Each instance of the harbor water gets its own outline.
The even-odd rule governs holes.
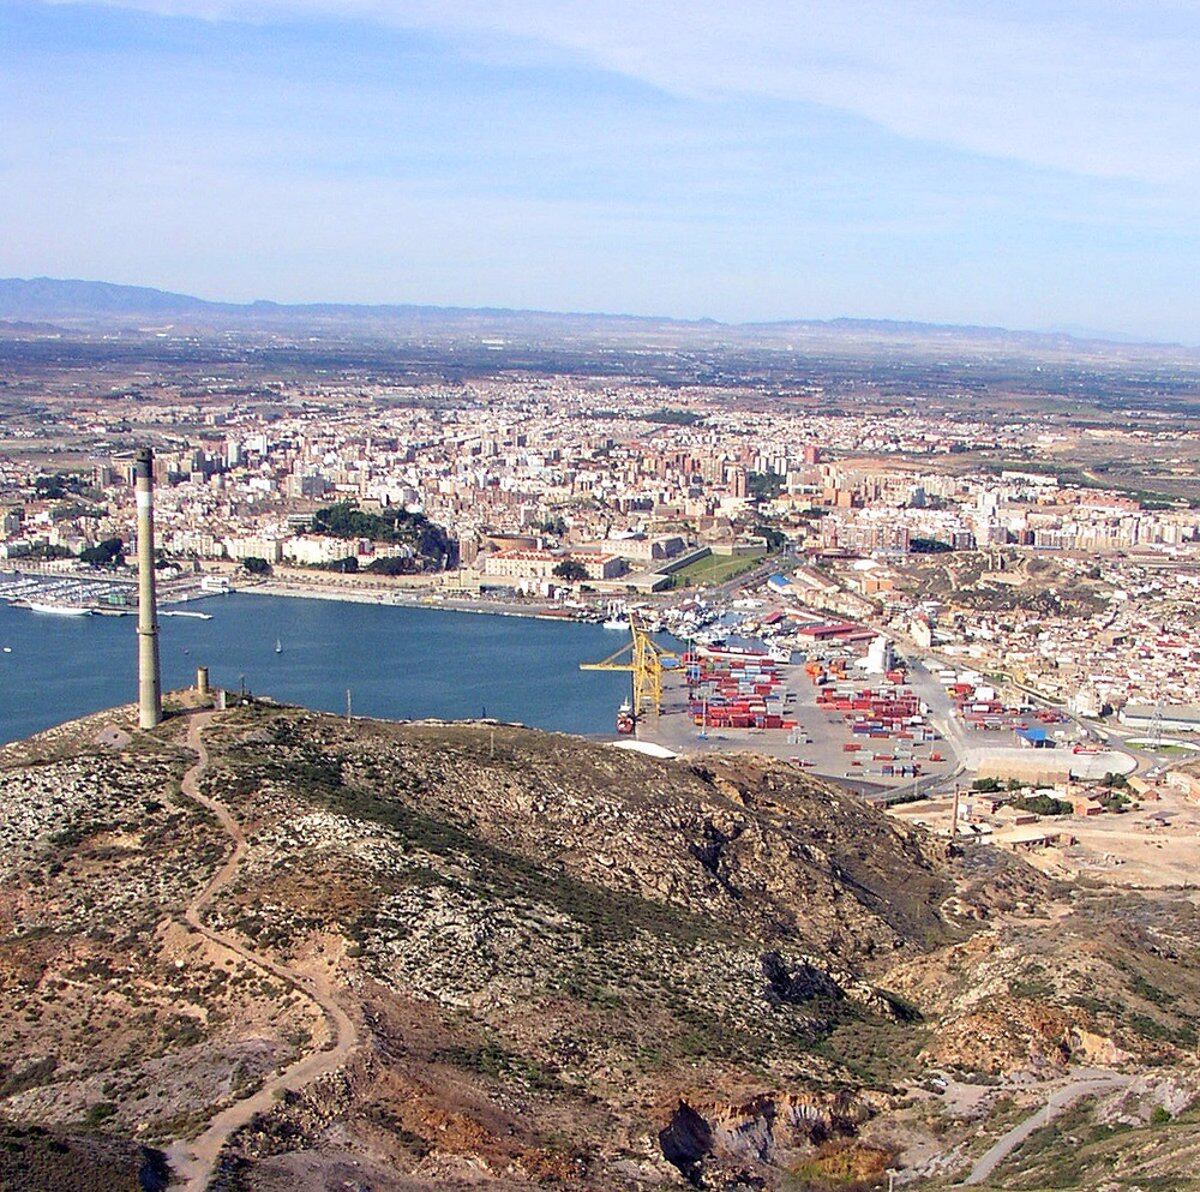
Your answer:
[[[344,713],[349,688],[354,714],[392,719],[489,717],[578,734],[612,734],[616,709],[629,690],[628,675],[579,671],[579,662],[602,659],[621,644],[612,631],[595,624],[237,593],[192,603],[186,608],[213,614],[211,620],[165,615],[160,622],[160,649],[165,690],[191,686],[197,665],[209,666],[212,684],[234,690],[245,688],[285,702]],[[15,740],[67,720],[136,699],[135,618],[98,616],[65,617],[0,604],[0,743]]]

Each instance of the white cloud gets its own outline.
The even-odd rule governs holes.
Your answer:
[[[101,0],[107,3],[168,15],[262,21],[308,16],[350,17],[443,34],[498,55],[520,43],[544,46],[678,95],[716,99],[747,96],[816,103],[863,117],[896,133],[964,150],[1077,173],[1158,183],[1200,183],[1200,7],[1188,0],[875,0],[450,0]]]

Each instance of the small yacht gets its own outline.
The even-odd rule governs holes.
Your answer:
[[[32,611],[37,613],[65,617],[79,617],[91,615],[91,609],[80,607],[29,601],[27,607]]]
[[[601,623],[604,629],[629,632],[630,627],[626,607],[623,601],[611,601],[607,607],[606,619]]]

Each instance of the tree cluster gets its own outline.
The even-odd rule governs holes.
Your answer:
[[[588,572],[584,565],[575,560],[567,559],[557,565],[553,571],[554,576],[569,582],[579,582],[588,578]]]
[[[377,514],[364,511],[351,501],[344,501],[317,511],[312,518],[312,528],[315,532],[343,539],[367,539],[373,542],[408,545],[424,559],[437,566],[443,566],[451,556],[452,545],[444,529],[420,513],[410,513],[402,509],[389,509]]]
[[[94,546],[84,549],[79,556],[82,562],[93,566],[102,567],[113,566],[122,555],[124,544],[120,537],[113,537],[103,540]]]

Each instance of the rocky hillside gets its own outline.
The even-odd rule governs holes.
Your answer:
[[[261,703],[211,717],[179,716],[147,736],[112,714],[0,751],[0,1124],[0,1156],[37,1155],[23,1187],[71,1187],[43,1174],[93,1152],[147,1188],[167,1169],[215,1188],[671,1187],[868,1188],[886,1184],[885,1170],[956,1179],[1041,1086],[1077,1064],[1100,1065],[1123,1081],[1153,1069],[1166,1082],[1111,1111],[1133,1133],[1160,1110],[1182,1131],[1193,1096],[1194,1018],[1200,1011],[1199,931],[1191,907],[1055,888],[1019,861],[983,847],[962,855],[790,766],[749,757],[671,764],[571,738],[504,726],[356,723]]]

